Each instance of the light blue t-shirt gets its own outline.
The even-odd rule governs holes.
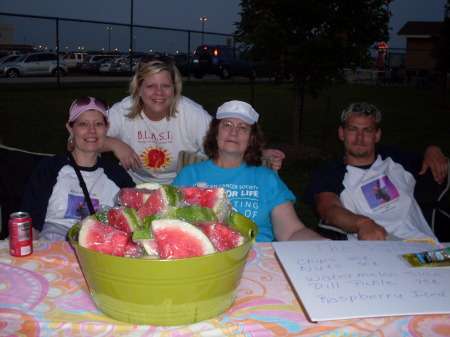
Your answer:
[[[198,182],[206,183],[206,187],[223,187],[227,189],[228,196],[235,211],[246,216],[251,219],[257,224],[259,229],[256,241],[263,242],[270,242],[275,240],[270,217],[271,211],[277,206],[289,200],[295,203],[296,198],[276,173],[264,166],[249,166],[245,163],[236,168],[230,169],[221,168],[213,164],[212,160],[206,161],[186,166],[179,173],[173,182],[173,185],[181,186],[185,185],[192,186],[197,186]]]

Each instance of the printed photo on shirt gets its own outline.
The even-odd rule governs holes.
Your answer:
[[[388,176],[385,176],[366,184],[361,187],[363,193],[368,203],[370,208],[373,209],[379,206],[387,203],[399,197],[399,194],[397,189],[390,180]]]
[[[78,219],[82,219],[85,217],[90,215],[88,206],[85,200],[84,196],[79,196],[68,194],[68,202],[66,212],[63,218]],[[98,211],[99,200],[97,199],[91,199],[95,211]]]

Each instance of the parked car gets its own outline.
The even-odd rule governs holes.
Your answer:
[[[171,56],[173,59],[175,64],[180,72],[182,76],[187,76],[189,72],[189,56],[186,54],[182,53],[178,53]]]
[[[113,70],[115,66],[121,59],[120,57],[116,57],[108,60],[104,60],[100,65],[99,71],[103,74],[109,74],[113,73]]]
[[[111,70],[112,73],[128,75],[132,73],[136,70],[137,66],[143,57],[147,55],[148,54],[142,53],[133,53],[132,55],[128,54],[121,55],[120,59],[112,65]],[[130,70],[130,57],[132,57],[132,70]]]
[[[132,58],[131,62],[131,66],[129,58],[128,59],[124,59],[120,64],[120,67],[117,68],[118,73],[123,74],[134,74],[142,59],[142,57],[138,57],[136,58]]]
[[[80,69],[84,71],[87,71],[98,70],[99,64],[99,62],[105,59],[110,59],[114,57],[115,56],[107,55],[89,55],[82,63]]]
[[[200,79],[206,74],[214,74],[221,77],[223,79],[229,79],[234,75],[242,75],[251,78],[255,78],[256,74],[256,65],[252,62],[245,60],[241,57],[240,51],[236,49],[221,45],[202,45],[196,49],[191,59],[191,70],[195,78]]]
[[[83,61],[87,58],[88,54],[86,53],[81,53],[75,52],[77,53],[71,53],[65,58],[66,64],[67,64],[69,69],[71,69],[80,68]]]
[[[0,69],[0,76],[4,76],[12,78],[22,76],[46,75],[57,76],[62,76],[68,74],[68,69],[67,65],[62,57],[58,57],[57,53],[43,52],[33,53],[22,55],[13,62],[3,65]]]
[[[119,57],[111,63],[110,70],[109,72],[112,74],[116,74],[120,73],[120,69],[126,61],[128,60],[122,57]]]
[[[92,72],[99,72],[100,68],[102,64],[111,60],[115,58],[113,56],[109,56],[97,61],[93,62],[90,63],[90,69],[88,69]]]
[[[2,65],[6,63],[10,63],[16,60],[20,55],[9,55],[5,56],[1,58],[0,59],[0,64]]]

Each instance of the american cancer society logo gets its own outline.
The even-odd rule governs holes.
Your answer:
[[[388,176],[384,176],[369,183],[361,187],[363,193],[368,203],[370,208],[373,209],[379,206],[387,203],[399,197],[399,193],[397,189],[390,180]]]

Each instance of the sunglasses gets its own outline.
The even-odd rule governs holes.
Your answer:
[[[141,61],[141,64],[148,63],[154,61],[159,61],[168,65],[173,65],[174,63],[173,59],[171,57],[167,56],[160,56],[148,55],[144,57],[143,57]]]
[[[102,99],[86,96],[85,97],[81,97],[75,100],[72,104],[70,110],[75,107],[82,107],[88,105],[92,102],[98,107],[102,109],[106,110],[110,109],[106,101]]]

